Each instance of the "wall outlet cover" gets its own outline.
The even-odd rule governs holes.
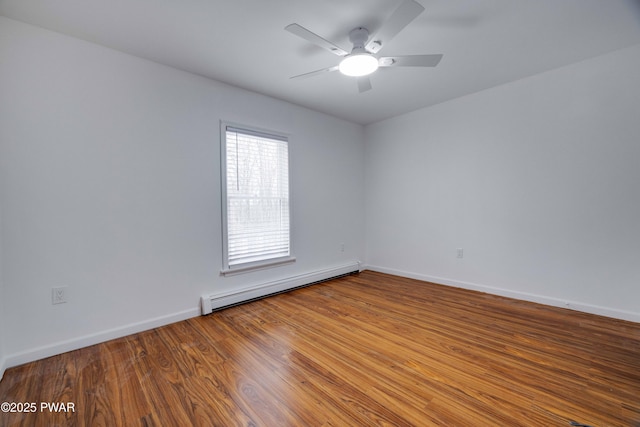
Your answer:
[[[52,304],[57,304],[66,303],[67,301],[68,287],[64,286],[66,287],[56,287],[52,288]]]

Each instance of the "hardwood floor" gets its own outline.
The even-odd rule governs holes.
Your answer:
[[[38,410],[33,413],[0,413],[0,426],[90,425],[95,426],[362,426],[377,425],[408,426],[569,426],[571,421],[595,427],[614,426],[640,426],[640,324],[621,321],[370,272],[362,273],[227,309],[215,313],[9,369],[0,383],[0,402],[35,402]],[[75,412],[40,411],[40,402],[73,402]]]

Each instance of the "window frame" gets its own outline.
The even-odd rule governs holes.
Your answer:
[[[221,120],[220,123],[220,151],[221,191],[222,235],[222,265],[221,274],[226,276],[293,263],[297,259],[293,255],[293,236],[291,184],[291,135],[287,133]],[[227,140],[226,135],[229,128],[248,134],[285,141],[287,148],[287,173],[289,229],[289,255],[271,258],[234,265],[229,265],[229,253],[228,246],[229,242],[228,227],[228,205],[227,182]]]

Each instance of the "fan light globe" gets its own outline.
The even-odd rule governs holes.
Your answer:
[[[358,53],[349,55],[339,63],[339,71],[344,75],[356,77],[365,76],[375,72],[378,68],[378,60],[373,56],[367,53]]]

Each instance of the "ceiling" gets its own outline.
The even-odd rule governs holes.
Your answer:
[[[640,43],[640,1],[632,0],[416,0],[427,9],[382,49],[381,55],[400,55],[441,53],[445,56],[437,68],[383,68],[370,77],[374,89],[360,94],[354,79],[335,72],[309,78],[290,80],[291,76],[336,65],[340,58],[285,31],[284,26],[296,22],[349,51],[348,32],[355,27],[364,26],[373,34],[403,0],[26,0],[0,0],[0,15],[90,41],[124,52],[333,115],[356,123],[367,124]]]

